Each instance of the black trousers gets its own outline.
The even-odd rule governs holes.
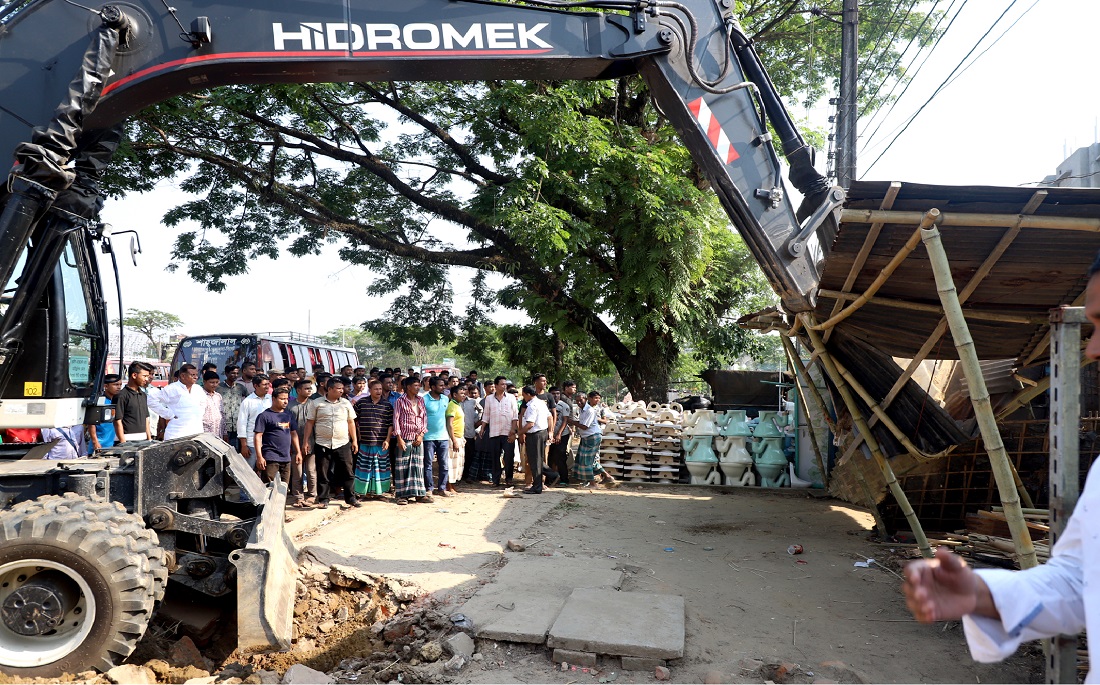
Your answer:
[[[507,435],[486,438],[487,446],[485,453],[493,483],[498,486],[501,482],[502,468],[502,455],[504,455],[503,466],[505,479],[510,482],[513,478],[514,468],[514,445],[508,441]]]
[[[568,442],[570,437],[567,433],[556,443],[551,444],[549,448],[549,465],[557,474],[561,474],[562,482],[569,483],[567,476],[568,472],[567,456]]]
[[[459,479],[465,482],[476,482],[479,478],[480,474],[481,458],[478,452],[479,447],[477,439],[473,437],[466,437],[464,445],[464,452],[465,456],[463,473],[459,475]]]
[[[318,444],[315,448],[318,486],[318,502],[327,502],[331,500],[333,490],[337,487],[343,487],[345,502],[350,503],[356,500],[353,487],[354,459],[351,444],[348,443],[338,448],[329,448]]]
[[[525,447],[528,467],[532,478],[531,490],[535,492],[541,492],[543,488],[543,475],[548,433],[547,429],[535,432],[527,433],[525,437]]]

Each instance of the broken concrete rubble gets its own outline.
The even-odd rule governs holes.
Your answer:
[[[154,673],[149,669],[142,666],[131,664],[124,664],[126,665],[117,666],[107,671],[106,675],[109,681],[116,684],[155,685],[157,681]]]
[[[308,667],[302,664],[295,664],[290,667],[283,677],[281,683],[284,685],[318,685],[334,683],[335,681],[325,673]]]
[[[467,634],[460,632],[452,635],[446,638],[443,643],[444,647],[449,654],[457,656],[461,656],[468,660],[473,656],[476,647],[474,641]]]

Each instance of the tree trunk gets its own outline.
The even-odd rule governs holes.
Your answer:
[[[565,343],[555,330],[551,328],[552,344],[552,367],[550,377],[555,384],[564,382],[563,371],[564,365]]]
[[[673,365],[678,357],[678,348],[670,332],[661,333],[650,328],[644,337],[637,342],[634,353],[627,360],[612,359],[623,381],[629,390],[634,401],[656,401],[660,403],[668,403],[668,392]]]

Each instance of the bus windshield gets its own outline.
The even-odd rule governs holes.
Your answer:
[[[256,361],[256,338],[252,336],[203,336],[183,339],[172,362],[172,368],[177,369],[184,363],[191,363],[198,367],[207,362],[214,362],[220,370],[229,364],[241,365],[246,360]]]

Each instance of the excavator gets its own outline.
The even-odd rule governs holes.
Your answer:
[[[710,183],[788,312],[813,310],[823,262],[846,194],[815,169],[813,149],[801,137],[728,0],[407,0],[126,0],[95,7],[78,0],[11,0],[0,11],[0,148],[13,161],[0,195],[0,429],[61,427],[110,421],[110,409],[100,402],[110,332],[96,250],[114,257],[118,235],[100,221],[102,175],[122,139],[121,123],[144,107],[183,93],[230,84],[407,80],[608,79],[639,73]],[[4,444],[0,455],[0,670],[20,678],[111,668],[133,652],[167,588],[176,583],[213,597],[236,597],[240,650],[287,649],[290,641],[296,551],[283,526],[286,484],[264,485],[238,454],[210,435],[164,441],[127,442],[94,458],[60,461],[42,459],[51,445]],[[786,182],[773,135],[789,167]]]

